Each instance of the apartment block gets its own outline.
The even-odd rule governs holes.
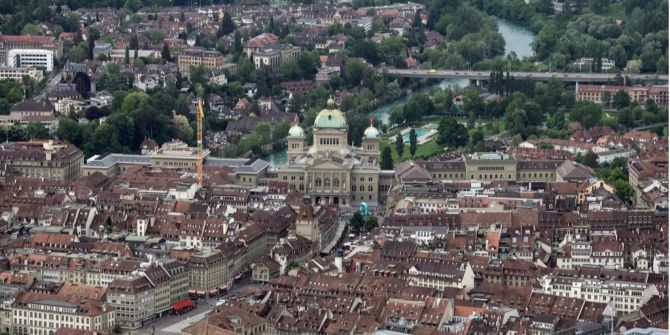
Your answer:
[[[180,53],[177,57],[177,61],[180,72],[188,72],[191,65],[192,66],[202,65],[209,70],[215,70],[223,68],[224,64],[224,56],[220,52],[197,49],[189,49]]]
[[[62,328],[73,328],[92,332],[111,331],[116,323],[116,310],[105,301],[105,290],[99,287],[83,285],[70,285],[46,287],[38,286],[33,286],[28,291],[20,293],[11,305],[12,323],[12,334],[52,334]]]

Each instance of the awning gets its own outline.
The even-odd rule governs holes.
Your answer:
[[[219,291],[215,288],[211,289],[209,289],[209,293],[211,294],[215,294]]]
[[[205,295],[205,291],[197,291],[196,293],[199,295]]]
[[[184,299],[176,302],[172,305],[174,310],[181,310],[188,307],[192,307],[193,306],[193,302],[189,299]]]
[[[226,285],[222,285],[224,286],[219,286],[219,290],[222,291],[226,291],[228,288],[228,286]]]
[[[189,289],[188,292],[188,294],[196,294],[196,290],[192,289]]]

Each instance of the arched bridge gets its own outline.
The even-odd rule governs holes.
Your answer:
[[[489,80],[491,71],[481,70],[483,71],[463,70],[417,69],[380,68],[377,70],[390,76],[403,77],[425,78],[448,79],[448,78],[478,80]],[[573,73],[551,72],[509,72],[516,79],[524,79],[545,80],[556,79],[567,82],[607,83],[612,82],[617,80],[617,74],[607,73]],[[668,82],[668,75],[648,74],[626,74],[627,79],[634,80],[660,81],[664,82]]]

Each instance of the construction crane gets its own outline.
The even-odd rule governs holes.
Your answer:
[[[196,153],[197,161],[197,181],[199,186],[202,186],[203,176],[203,162],[204,158],[203,139],[203,119],[204,115],[203,111],[202,104],[201,94],[198,94],[197,103],[197,149]]]

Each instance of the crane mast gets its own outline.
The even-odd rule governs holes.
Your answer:
[[[203,143],[203,117],[204,115],[202,105],[202,99],[198,96],[197,103],[197,181],[199,186],[202,186],[203,174],[203,160],[204,156]]]

